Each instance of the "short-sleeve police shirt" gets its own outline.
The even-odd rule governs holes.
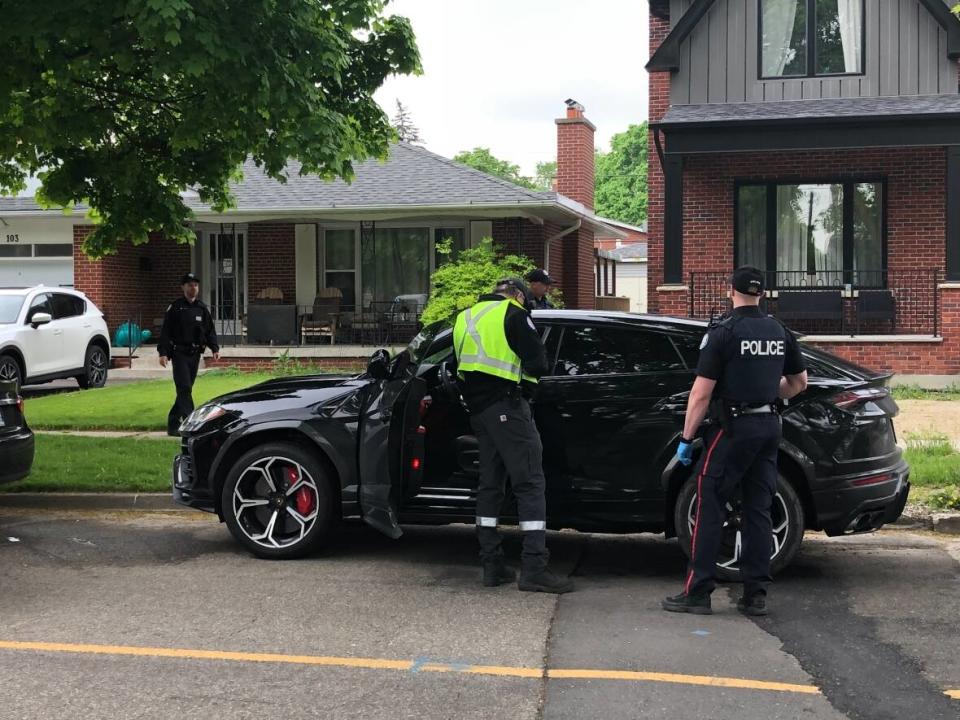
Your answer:
[[[735,309],[731,317],[709,330],[702,340],[696,375],[717,381],[716,397],[744,403],[770,403],[778,397],[779,384],[781,376],[799,374],[805,370],[805,362],[796,337],[778,321],[765,315],[754,305]]]

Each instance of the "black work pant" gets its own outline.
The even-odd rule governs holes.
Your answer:
[[[705,449],[698,466],[696,476],[698,485],[696,518],[693,532],[691,557],[684,590],[687,595],[699,595],[712,592],[715,587],[715,566],[720,546],[723,527],[728,515],[727,504],[735,505],[738,495],[742,501],[741,546],[739,564],[746,597],[765,591],[770,582],[770,561],[773,549],[772,538],[771,505],[776,491],[777,473],[777,453],[781,432],[780,417],[772,414],[742,416],[732,420],[732,433],[719,428],[711,430],[705,439]]]
[[[548,557],[545,540],[546,522],[545,479],[542,467],[542,444],[527,401],[517,394],[496,402],[481,412],[471,416],[471,423],[479,443],[480,476],[477,494],[477,530],[481,559],[492,559],[502,556],[501,538],[497,528],[500,510],[504,500],[506,482],[509,477],[517,502],[520,527],[523,536],[522,567],[524,571],[534,573],[546,567]]]
[[[194,409],[194,404],[192,396],[192,388],[197,376],[200,359],[200,352],[186,352],[174,350],[171,358],[176,394],[176,398],[169,412],[167,424],[169,432],[176,432],[182,422]]]

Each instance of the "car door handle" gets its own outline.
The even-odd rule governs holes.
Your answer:
[[[62,335],[63,332],[62,329],[57,329],[52,333],[55,335]]]

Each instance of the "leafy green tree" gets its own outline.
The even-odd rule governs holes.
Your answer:
[[[551,190],[557,175],[557,160],[552,161],[538,162],[536,165],[534,183],[539,190]]]
[[[34,173],[43,181],[37,199],[51,206],[87,202],[98,225],[83,247],[93,257],[115,252],[119,241],[145,242],[153,230],[184,243],[194,236],[184,225],[191,215],[179,194],[189,187],[218,211],[231,205],[228,183],[248,156],[279,182],[289,158],[300,160],[303,173],[350,179],[353,160],[385,156],[394,131],[372,95],[391,74],[419,72],[420,65],[412,28],[405,18],[384,15],[387,0],[44,0],[44,2],[1,2],[0,43],[5,55],[0,67],[0,193],[22,191],[26,177]]]
[[[452,322],[458,313],[474,304],[480,295],[491,291],[499,279],[513,276],[522,277],[534,268],[533,261],[523,256],[498,254],[491,239],[486,238],[476,247],[461,250],[456,259],[442,264],[435,270],[431,279],[431,291],[428,303],[422,315],[422,323],[427,324],[439,321]],[[452,244],[448,240],[437,244],[437,252],[448,257],[452,251]]]
[[[509,162],[495,157],[488,148],[477,147],[469,151],[463,151],[454,156],[455,161],[529,189],[536,189],[534,182],[529,178],[521,175],[519,166]]]
[[[611,150],[607,153],[596,153],[595,209],[598,215],[638,225],[647,219],[648,126],[645,122],[638,125],[632,125],[624,132],[614,135],[611,140]]]

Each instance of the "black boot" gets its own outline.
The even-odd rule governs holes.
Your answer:
[[[503,558],[494,558],[482,560],[483,574],[483,585],[487,587],[495,587],[507,583],[513,582],[516,577],[514,571],[507,567],[504,562]]]
[[[757,592],[748,597],[744,596],[738,599],[737,604],[738,611],[749,616],[766,616],[768,612],[766,604],[766,594],[763,592]]]
[[[519,591],[540,592],[560,594],[571,592],[574,588],[573,582],[568,578],[561,578],[545,567],[540,569],[530,570],[521,569],[518,585]]]
[[[712,614],[711,599],[709,594],[697,595],[688,595],[682,592],[681,594],[667,598],[662,601],[662,609],[670,612],[706,615]]]

